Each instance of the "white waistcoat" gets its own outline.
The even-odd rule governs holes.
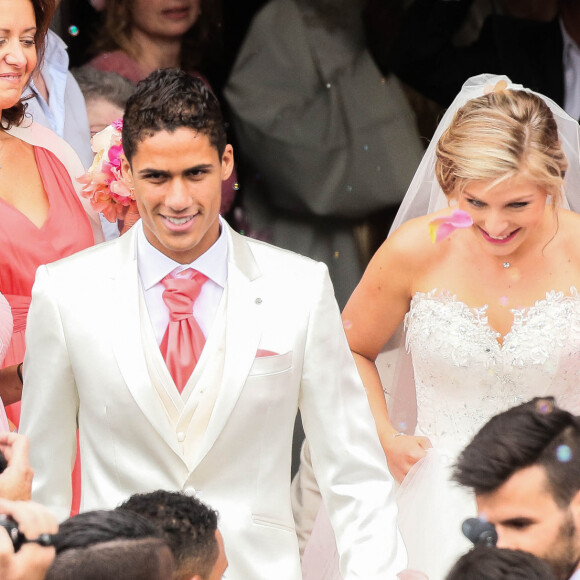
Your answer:
[[[180,394],[170,374],[156,341],[148,314],[142,290],[140,293],[141,339],[151,383],[159,397],[167,418],[174,432],[186,464],[191,471],[209,422],[221,386],[225,354],[225,344],[227,287],[223,293],[215,318],[200,357],[191,376]]]

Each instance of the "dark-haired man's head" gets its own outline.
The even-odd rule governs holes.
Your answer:
[[[216,580],[221,579],[227,565],[222,536],[217,528],[218,516],[216,512],[195,498],[181,493],[160,490],[145,494],[135,494],[118,507],[117,511],[129,511],[143,516],[159,527],[174,556],[176,568],[173,580]]]
[[[141,142],[161,131],[172,133],[181,128],[191,129],[196,133],[207,136],[211,144],[216,150],[221,159],[227,144],[225,125],[219,101],[203,81],[180,70],[171,68],[158,70],[152,73],[138,84],[134,92],[127,101],[123,121],[122,139],[124,153],[130,164]]]
[[[71,549],[82,548],[101,543],[122,539],[160,538],[162,535],[157,527],[147,519],[135,513],[110,510],[96,510],[80,513],[62,522],[59,527],[59,532],[56,537],[55,544],[57,554]]]
[[[474,490],[480,516],[495,525],[498,535],[497,547],[521,550],[534,554],[550,564],[558,579],[565,580],[579,567],[580,555],[580,419],[558,407],[552,398],[538,398],[493,417],[478,433],[460,456],[453,476],[457,482]]]
[[[150,244],[162,253],[181,264],[190,264],[211,247],[220,236],[219,214],[221,202],[222,181],[229,179],[234,167],[233,150],[226,140],[224,124],[219,104],[216,98],[201,80],[176,69],[165,69],[154,72],[138,84],[125,109],[122,134],[124,154],[122,161],[122,173],[133,189],[145,235]]]
[[[555,580],[554,572],[546,562],[529,553],[517,550],[492,548],[487,546],[475,548],[460,558],[446,577],[447,580]]]
[[[48,571],[45,580],[95,580],[112,579],[135,580],[171,580],[174,567],[173,557],[169,548],[163,540],[156,538],[124,539],[95,544],[85,547],[72,548],[58,554]]]

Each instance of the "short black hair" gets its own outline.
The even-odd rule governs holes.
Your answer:
[[[554,573],[549,565],[544,561],[529,553],[517,550],[503,549],[485,546],[481,546],[473,549],[459,559],[447,576],[445,580],[556,580]]]
[[[141,515],[160,528],[166,541],[171,549],[176,563],[176,572],[175,579],[188,578],[196,574],[204,578],[208,577],[216,562],[219,552],[216,536],[218,517],[217,513],[196,498],[183,493],[159,490],[150,493],[133,495],[116,509],[121,511],[126,510]]]
[[[560,507],[566,507],[580,488],[580,422],[578,417],[558,407],[552,397],[533,399],[493,417],[475,436],[460,455],[454,470],[453,479],[462,485],[472,488],[477,496],[493,492],[506,482],[516,471],[533,465],[544,466],[552,495]]]
[[[188,128],[207,136],[211,144],[217,151],[221,160],[227,143],[225,127],[219,102],[203,80],[177,69],[160,69],[152,73],[145,79],[139,82],[132,96],[128,100],[124,112],[122,137],[124,153],[130,164],[139,142],[161,131],[173,132],[180,128]]]
[[[157,527],[145,518],[134,513],[111,510],[95,510],[80,513],[66,520],[60,524],[58,533],[55,540],[55,547],[57,554],[70,549],[87,547],[96,544],[121,539],[159,538],[163,536]]]
[[[95,580],[112,579],[135,580],[166,580],[171,577],[174,567],[173,557],[167,544],[159,538],[145,538],[143,539],[125,539],[95,544],[87,547],[70,549],[58,554],[47,571],[45,580]]]

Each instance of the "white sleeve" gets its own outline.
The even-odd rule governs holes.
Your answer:
[[[24,382],[20,431],[30,437],[30,459],[34,472],[32,499],[44,505],[54,513],[60,521],[70,516],[72,497],[71,474],[75,459],[77,422],[79,403],[75,380],[70,363],[67,345],[63,330],[56,291],[52,286],[49,271],[45,265],[38,269],[32,292],[32,300],[27,320],[26,341],[26,353],[23,366]]]

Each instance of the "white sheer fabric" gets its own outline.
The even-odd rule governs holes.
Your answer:
[[[565,194],[567,199],[566,206],[580,213],[580,195],[577,190],[580,185],[580,128],[578,122],[572,118],[559,106],[549,98],[525,88],[521,85],[512,83],[508,77],[501,75],[483,74],[468,79],[446,112],[438,126],[411,183],[391,228],[391,232],[410,219],[430,213],[448,206],[448,202],[435,177],[435,150],[440,137],[450,124],[457,111],[470,100],[483,96],[501,81],[506,81],[507,89],[525,91],[537,95],[549,106],[556,120],[563,149],[569,162],[569,166],[566,176]]]

